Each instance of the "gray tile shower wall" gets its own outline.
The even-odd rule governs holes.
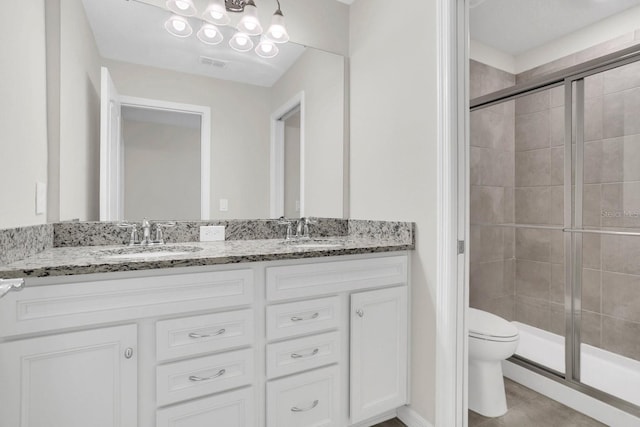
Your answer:
[[[476,111],[471,114],[471,191],[470,296],[471,306],[485,310],[511,320],[515,319],[515,237],[514,230],[500,225],[514,222],[515,159],[514,155],[515,139],[515,105],[513,101]],[[470,64],[470,89],[472,98],[515,85],[515,76],[472,60]]]
[[[515,99],[515,223],[522,225],[551,226],[562,226],[564,221],[564,146],[564,104],[562,88],[554,88]],[[564,270],[563,261],[564,255],[563,232],[559,230],[518,228],[515,234],[515,301],[515,320],[546,330],[564,335]]]
[[[564,96],[562,88],[555,88],[518,99],[501,111],[513,110],[513,146],[510,150],[505,144],[511,131],[506,115],[499,116],[499,106],[472,113],[471,132],[471,305],[525,323],[559,334],[564,336],[564,257],[563,232],[556,230],[512,229],[486,226],[507,223],[559,226],[563,225],[564,143]],[[640,62],[585,78],[585,139],[583,213],[584,224],[589,227],[638,230],[640,226],[640,76]],[[582,340],[588,343],[640,361],[640,237],[585,234],[583,238],[582,307]],[[518,83],[639,43],[639,31],[514,76]],[[471,97],[485,94],[482,89],[499,90],[501,84],[510,85],[507,80],[498,80],[506,73],[471,60]],[[513,163],[500,157],[499,147],[513,154]],[[513,184],[501,179],[512,171]],[[497,164],[502,165],[502,171],[495,170]]]

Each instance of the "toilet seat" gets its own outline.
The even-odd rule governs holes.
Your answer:
[[[470,307],[468,314],[469,336],[473,338],[491,341],[504,342],[516,341],[518,338],[518,329],[513,324],[502,318],[484,311],[475,309]]]

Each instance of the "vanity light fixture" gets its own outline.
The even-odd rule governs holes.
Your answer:
[[[171,11],[179,15],[189,17],[196,15],[196,9],[194,5],[193,0],[167,0],[166,7]]]
[[[202,42],[209,45],[216,45],[223,41],[223,37],[221,33],[218,28],[214,25],[209,23],[204,23],[197,34],[198,39]]]
[[[213,0],[208,6],[205,11],[203,15],[203,19],[215,25],[219,25],[223,26],[229,24],[230,18],[224,3],[224,0]]]
[[[284,23],[284,17],[280,8],[280,3],[281,2],[277,1],[278,7],[272,18],[271,24],[267,31],[266,36],[268,38],[272,41],[276,43],[285,43],[289,41],[289,36]]]
[[[262,34],[263,30],[261,25],[257,16],[257,8],[253,0],[248,0],[245,5],[243,15],[237,26],[237,30],[251,36],[256,36]]]
[[[229,43],[231,48],[239,52],[248,52],[253,48],[254,44],[250,36],[244,33],[237,31],[232,37]]]
[[[289,39],[279,1],[277,0],[277,8],[273,16],[268,30],[263,34],[263,28],[258,18],[256,5],[254,0],[210,0],[201,18],[196,17],[197,11],[192,0],[166,0],[166,8],[174,13],[165,23],[165,29],[172,35],[183,38],[188,37],[194,32],[189,20],[197,19],[203,23],[197,34],[198,39],[205,44],[214,45],[221,43],[224,38],[219,27],[229,25],[231,19],[228,12],[242,13],[235,32],[229,41],[230,47],[239,52],[247,52],[253,49],[255,44],[253,37],[261,36],[255,50],[256,54],[263,58],[273,58],[278,54],[279,50],[276,43],[287,43]]]
[[[165,29],[171,34],[177,37],[182,37],[182,38],[190,36],[192,34],[193,30],[187,19],[181,16],[177,15],[172,15],[165,23]]]
[[[278,54],[279,50],[275,43],[267,37],[263,36],[260,41],[255,50],[257,55],[263,58],[273,58]]]

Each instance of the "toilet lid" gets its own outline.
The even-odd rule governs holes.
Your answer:
[[[488,312],[472,308],[469,308],[468,317],[469,335],[473,337],[490,340],[506,340],[513,339],[518,337],[518,328],[512,324],[507,320]]]

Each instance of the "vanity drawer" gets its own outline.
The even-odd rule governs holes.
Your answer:
[[[342,292],[383,286],[407,284],[407,255],[362,259],[272,267],[266,269],[267,300],[276,301]]]
[[[28,286],[20,292],[11,292],[0,300],[0,336],[8,336],[104,323],[183,313],[191,311],[248,305],[253,302],[253,271],[249,269],[155,276],[119,279],[97,280],[39,286]]]
[[[340,354],[340,348],[339,332],[328,333],[267,345],[267,378],[273,378],[282,376],[339,362]]]
[[[255,427],[254,406],[254,393],[252,387],[226,393],[158,410],[156,427],[192,427],[213,426],[236,427]]]
[[[158,407],[169,404],[251,384],[253,380],[254,365],[252,349],[247,349],[173,363],[157,367],[156,374],[157,400]]]
[[[175,358],[213,352],[217,351],[251,344],[254,340],[254,331],[253,310],[238,311],[197,316],[160,321],[156,323],[156,336],[157,360],[162,361]]]
[[[340,308],[340,301],[338,296],[291,303],[268,306],[266,310],[267,336],[268,340],[273,340],[322,331],[337,328],[339,324]]]
[[[339,369],[337,365],[274,381],[267,382],[267,427],[338,427],[340,407]]]

